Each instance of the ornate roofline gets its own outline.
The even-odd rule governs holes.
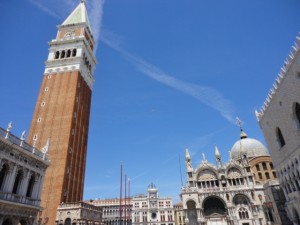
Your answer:
[[[290,68],[295,59],[297,54],[299,54],[300,50],[299,46],[300,44],[300,37],[298,36],[297,36],[293,46],[288,56],[284,62],[283,66],[282,66],[280,71],[274,83],[267,96],[267,97],[260,110],[258,111],[255,110],[255,113],[258,123],[264,115],[266,110],[268,107],[273,97],[276,93],[277,89],[278,89]]]

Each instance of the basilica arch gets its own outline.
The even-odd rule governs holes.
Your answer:
[[[227,213],[227,207],[225,202],[220,197],[216,196],[210,196],[205,199],[204,200],[202,205],[204,216],[207,218],[215,217],[219,218],[221,217],[225,217]]]
[[[248,197],[249,196],[247,196],[243,194],[236,194],[233,198],[233,203],[236,205],[249,205],[250,201]]]

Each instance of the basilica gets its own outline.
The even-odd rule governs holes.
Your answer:
[[[237,225],[259,225],[272,223],[276,224],[274,217],[265,203],[269,201],[264,193],[264,178],[259,183],[254,173],[252,167],[259,168],[260,164],[254,165],[250,162],[258,162],[260,157],[264,158],[269,157],[267,150],[262,143],[257,140],[247,137],[246,133],[241,128],[240,138],[233,146],[230,152],[230,157],[229,162],[223,164],[220,152],[217,146],[215,146],[215,153],[216,165],[207,161],[204,154],[201,163],[195,167],[192,166],[192,161],[188,149],[186,151],[186,155],[187,185],[182,190],[180,195],[183,203],[183,209],[185,213],[185,224],[194,225],[220,225],[224,224]],[[266,165],[264,174],[273,175],[272,170],[272,164],[268,161]]]

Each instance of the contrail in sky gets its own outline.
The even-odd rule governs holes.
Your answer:
[[[194,84],[189,83],[175,78],[166,73],[159,68],[147,62],[140,57],[131,54],[120,47],[120,38],[116,35],[108,31],[102,32],[101,38],[100,36],[101,32],[104,0],[89,0],[87,3],[87,7],[92,30],[96,44],[95,51],[96,51],[100,37],[102,42],[119,52],[137,68],[141,72],[151,78],[165,85],[173,88],[195,98],[205,104],[216,110],[226,119],[232,123],[234,123],[234,107],[230,100],[225,98],[222,93],[211,87]],[[62,20],[75,8],[77,3],[73,1],[50,0],[27,0],[31,3],[47,14],[57,19],[58,18]]]
[[[207,105],[216,110],[226,119],[233,124],[235,122],[233,114],[234,114],[234,107],[230,100],[225,98],[222,93],[211,87],[194,84],[183,81],[175,78],[166,73],[159,68],[147,62],[140,57],[131,54],[120,47],[120,38],[116,35],[110,32],[105,30],[103,31],[100,39],[104,43],[115,50],[119,52],[129,61],[141,72],[151,78],[159,82],[182,92],[195,98],[201,102]]]

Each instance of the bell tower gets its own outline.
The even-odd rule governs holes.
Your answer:
[[[82,0],[79,4],[63,23],[58,26],[58,31],[55,39],[49,42],[50,47],[42,82],[35,108],[28,137],[28,142],[40,148],[46,143],[48,138],[51,140],[49,152],[50,165],[46,172],[44,180],[44,185],[42,190],[41,205],[44,209],[41,216],[42,222],[49,224],[55,224],[56,212],[58,205],[62,202],[74,202],[83,200],[83,193],[87,148],[90,110],[92,89],[94,81],[94,72],[96,61],[93,49],[95,44],[89,22],[85,2]]]

